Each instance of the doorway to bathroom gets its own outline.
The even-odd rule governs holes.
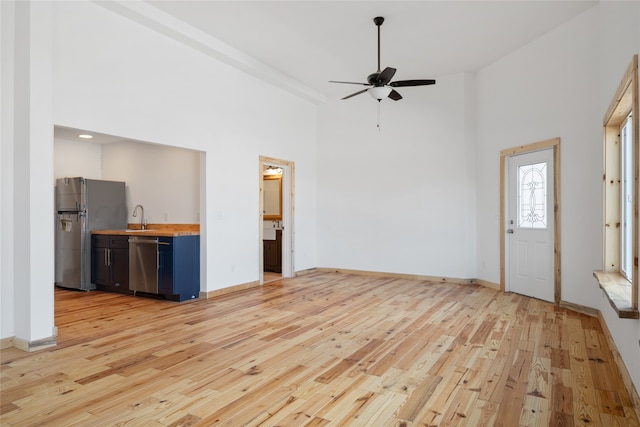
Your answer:
[[[293,277],[294,268],[293,253],[294,162],[263,156],[259,156],[259,207],[260,211],[259,242],[259,278],[260,284],[268,283],[289,277]]]

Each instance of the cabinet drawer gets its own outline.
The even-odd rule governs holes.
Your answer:
[[[112,248],[128,248],[128,237],[126,236],[110,236],[108,237],[109,241],[109,246]]]
[[[107,248],[110,246],[110,236],[102,235],[93,235],[92,237],[93,241],[93,245],[94,247]]]
[[[159,237],[158,240],[159,244],[158,245],[158,250],[161,252],[172,252],[174,249],[174,238],[172,237]]]

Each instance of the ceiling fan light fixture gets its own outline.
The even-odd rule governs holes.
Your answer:
[[[376,86],[367,90],[367,91],[371,96],[372,97],[377,100],[380,101],[384,98],[388,97],[392,90],[392,88],[387,86]]]
[[[277,167],[275,166],[269,165],[264,172],[263,175],[278,175],[282,174],[283,170],[281,167]]]
[[[345,100],[361,94],[367,92],[375,99],[379,102],[386,97],[394,101],[398,101],[404,98],[395,88],[401,87],[422,86],[436,84],[434,79],[392,80],[397,70],[392,67],[386,67],[381,71],[380,50],[380,27],[384,21],[384,17],[377,17],[373,20],[377,28],[378,35],[377,52],[377,71],[368,75],[366,82],[339,81],[331,80],[330,83],[351,84],[369,87],[357,91],[346,96],[340,99]]]

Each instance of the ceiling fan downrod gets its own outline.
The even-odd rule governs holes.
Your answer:
[[[380,32],[380,28],[384,21],[384,17],[375,17],[373,20],[377,28],[378,43],[377,56],[378,61],[377,66],[377,72],[379,73],[381,72],[380,59],[380,38],[381,40]]]

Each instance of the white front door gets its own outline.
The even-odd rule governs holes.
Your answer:
[[[554,302],[555,277],[554,270],[554,175],[553,148],[516,155],[508,157],[507,202],[507,224],[508,266],[506,290],[548,301]]]

